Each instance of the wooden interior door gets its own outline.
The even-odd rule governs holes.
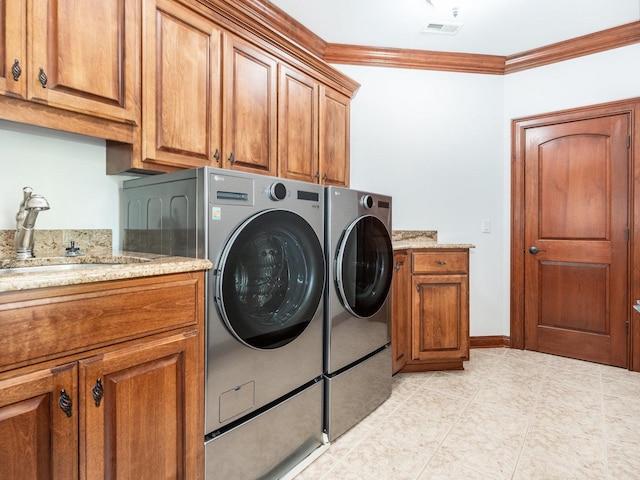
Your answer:
[[[621,114],[528,128],[524,141],[525,208],[524,233],[525,246],[524,259],[524,347],[528,349],[619,366],[627,366],[628,277],[629,195],[629,115]]]

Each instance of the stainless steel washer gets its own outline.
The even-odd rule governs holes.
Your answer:
[[[221,478],[256,478],[284,471],[322,444],[323,298],[326,271],[323,245],[324,235],[324,190],[319,185],[220,169],[202,168],[125,182],[125,249],[208,257],[214,265],[207,278],[207,320],[205,410],[205,456],[207,478]],[[261,453],[247,460],[246,453],[250,451]],[[296,416],[295,428],[291,424],[290,415]]]

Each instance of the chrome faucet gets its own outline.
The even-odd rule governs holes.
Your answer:
[[[49,204],[43,196],[36,194],[32,194],[33,190],[29,187],[23,187],[23,199],[20,205],[20,208],[16,216],[17,225],[14,239],[15,259],[26,259],[34,257],[33,251],[34,245],[33,229],[39,212],[50,208]]]

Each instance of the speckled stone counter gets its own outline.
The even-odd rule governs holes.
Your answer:
[[[404,230],[400,231],[392,231],[392,244],[394,250],[423,249],[433,248],[443,249],[452,248],[450,249],[461,248],[475,248],[475,246],[471,244],[460,244],[438,243],[436,231]]]
[[[74,257],[47,257],[24,260],[0,259],[0,269],[10,269],[26,267],[33,267],[52,266],[44,272],[36,268],[34,271],[0,273],[0,293],[4,292],[69,285],[178,273],[211,269],[212,265],[210,260],[132,252],[116,252],[111,255],[90,255]],[[81,264],[82,268],[75,268],[71,265]]]

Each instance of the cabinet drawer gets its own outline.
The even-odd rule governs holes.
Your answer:
[[[432,252],[414,252],[412,255],[412,269],[413,273],[467,273],[468,269],[468,254],[465,252],[453,252],[436,251]]]
[[[0,297],[0,330],[4,333],[0,338],[0,371],[30,362],[41,361],[98,347],[190,325],[197,324],[198,310],[203,308],[199,295],[200,287],[199,277],[186,274],[148,279],[97,283],[79,286],[34,290]]]

